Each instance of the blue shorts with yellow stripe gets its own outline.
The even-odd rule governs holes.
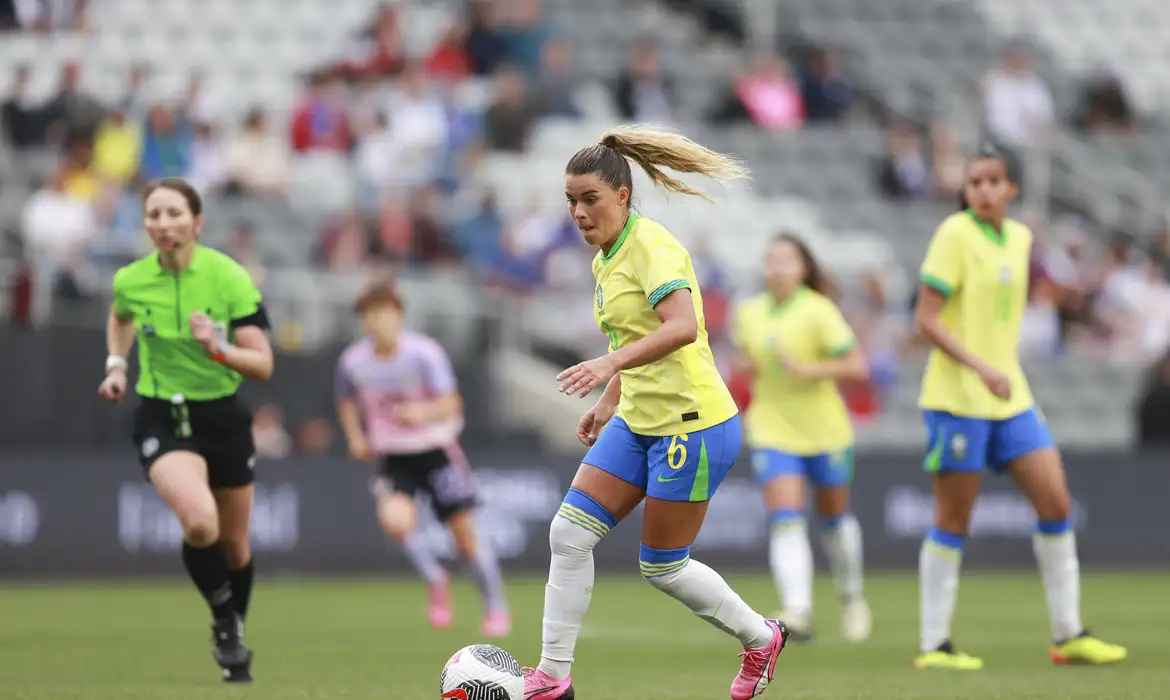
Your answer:
[[[739,416],[734,416],[722,423],[698,431],[670,436],[645,436],[634,433],[620,416],[611,419],[583,460],[585,464],[598,468],[644,490],[649,497],[670,501],[699,502],[709,500],[728,473],[740,451],[742,432]]]
[[[1054,446],[1055,442],[1043,417],[1035,407],[1005,419],[993,420],[957,415],[943,411],[927,410],[922,411],[927,430],[928,452],[924,462],[924,469],[929,472],[962,471],[979,471],[985,468],[997,473],[1003,472],[1013,461],[1030,453]]]

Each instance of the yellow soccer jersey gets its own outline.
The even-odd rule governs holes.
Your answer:
[[[745,417],[747,441],[753,449],[772,449],[803,456],[841,451],[853,445],[854,437],[848,411],[834,381],[829,379],[811,380],[793,376],[784,370],[779,358],[788,357],[798,362],[810,363],[844,355],[856,346],[858,340],[835,304],[829,298],[803,287],[779,305],[771,293],[764,293],[743,302],[736,310],[733,329],[734,341],[739,351],[751,359],[756,369],[752,387],[752,400]]]
[[[1018,358],[1022,319],[1027,303],[1029,264],[1033,235],[1026,226],[1014,220],[1006,220],[1001,234],[967,210],[953,215],[944,220],[935,233],[921,269],[920,280],[948,297],[940,313],[941,323],[964,347],[988,364],[1007,375],[1011,383],[1011,399],[1004,401],[994,396],[973,371],[958,364],[936,347],[931,353],[920,392],[920,408],[997,421],[1016,415],[1032,407],[1034,401]]]
[[[694,342],[650,364],[621,372],[621,396],[618,413],[636,435],[665,436],[697,431],[719,424],[736,415],[737,408],[715,364],[705,328],[702,300],[689,253],[662,225],[631,212],[628,222],[607,256],[599,252],[592,263],[595,280],[595,320],[609,339],[611,351],[638,341],[660,326],[661,321],[653,308],[668,294],[678,289],[689,289],[698,324],[697,338]]]

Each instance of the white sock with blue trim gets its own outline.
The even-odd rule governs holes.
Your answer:
[[[658,550],[642,545],[640,557],[641,572],[648,582],[682,603],[697,616],[724,632],[738,639],[745,649],[758,649],[770,644],[774,632],[762,616],[746,604],[718,573],[705,565],[689,557],[690,547],[668,550]]]
[[[542,629],[542,651],[538,669],[558,681],[569,677],[575,648],[583,620],[589,606],[595,579],[593,549],[605,534],[618,523],[616,518],[587,494],[575,489],[570,489],[550,526],[551,559],[548,581],[546,585]]]
[[[863,590],[863,551],[862,532],[858,521],[852,513],[846,512],[834,518],[826,519],[823,524],[823,542],[838,594],[846,602],[861,598]]]
[[[1050,619],[1052,637],[1054,642],[1066,641],[1080,634],[1083,630],[1080,612],[1080,574],[1075,535],[1070,521],[1066,519],[1055,521],[1040,521],[1033,536],[1033,548],[1038,564],[1045,593]]]
[[[807,530],[807,523],[803,512],[796,509],[783,508],[771,513],[771,529],[769,551],[769,561],[775,584],[782,602],[787,621],[796,629],[804,629],[811,624],[814,565],[813,554]]]
[[[919,568],[920,590],[920,651],[925,653],[937,650],[944,642],[950,639],[952,618],[957,600],[959,577],[965,535],[945,531],[938,528],[931,528],[924,541],[920,554]]]

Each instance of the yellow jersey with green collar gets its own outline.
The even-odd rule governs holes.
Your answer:
[[[617,413],[635,434],[650,436],[666,436],[694,432],[722,423],[737,414],[737,407],[716,367],[705,327],[702,299],[689,252],[660,224],[631,212],[626,225],[608,254],[598,253],[592,264],[596,282],[594,309],[596,322],[610,340],[610,351],[633,344],[662,325],[654,307],[668,294],[679,289],[689,289],[698,328],[696,341],[652,363],[621,372],[621,397]]]
[[[771,293],[764,293],[743,302],[736,310],[733,323],[733,340],[739,352],[751,359],[756,369],[752,387],[752,400],[745,416],[745,427],[748,444],[754,449],[771,449],[802,456],[842,451],[853,445],[854,435],[848,410],[833,379],[803,379],[786,372],[780,358],[787,357],[802,363],[814,363],[845,355],[858,345],[856,336],[833,301],[812,289],[801,287],[788,299],[779,304]]]
[[[1034,401],[1018,357],[1022,320],[1027,302],[1029,266],[1033,235],[1028,227],[1015,220],[1005,220],[1001,232],[977,218],[972,211],[963,211],[952,215],[942,222],[932,239],[920,273],[921,281],[947,297],[940,313],[940,322],[967,350],[1008,377],[1011,383],[1011,399],[1003,400],[995,397],[972,370],[957,363],[938,348],[932,349],[922,384],[919,403],[922,409],[943,411],[957,415],[992,420],[1008,419],[1033,407]]]

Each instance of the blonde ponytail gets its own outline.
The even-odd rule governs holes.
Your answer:
[[[639,125],[623,125],[605,132],[601,138],[601,145],[613,150],[637,164],[647,175],[654,184],[672,192],[696,196],[712,201],[708,195],[689,186],[680,180],[664,172],[663,167],[677,172],[699,174],[720,182],[750,178],[749,169],[741,162],[731,157],[708,149],[684,136]]]

